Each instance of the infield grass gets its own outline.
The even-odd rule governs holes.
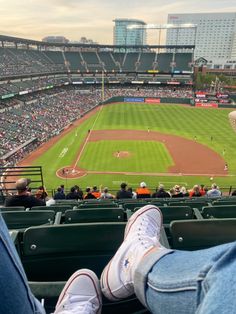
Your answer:
[[[79,163],[79,167],[88,170],[109,172],[110,171],[135,172],[167,172],[169,167],[174,164],[164,144],[158,142],[152,141],[99,141],[97,142],[91,142],[87,144],[85,150]],[[122,152],[128,152],[128,158],[117,157],[117,151]]]

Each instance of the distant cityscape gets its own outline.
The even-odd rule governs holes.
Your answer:
[[[232,13],[205,13],[183,14],[168,14],[167,22],[167,26],[151,26],[159,32],[159,42],[156,43],[160,45],[161,31],[165,30],[165,45],[195,45],[194,59],[202,58],[206,59],[207,66],[211,68],[236,68],[236,12]],[[124,46],[143,46],[147,44],[149,26],[145,21],[134,19],[117,18],[113,20],[114,24],[113,31],[113,45]],[[63,36],[46,36],[42,41],[53,43],[63,43],[98,44],[93,39],[89,39],[85,37],[81,37],[78,41],[71,41]],[[181,25],[194,25],[195,27],[187,27],[182,28]],[[172,27],[174,24],[176,27]]]

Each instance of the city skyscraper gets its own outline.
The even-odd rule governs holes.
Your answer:
[[[113,44],[116,45],[145,45],[146,43],[146,29],[141,27],[145,27],[146,23],[144,21],[136,19],[116,19],[112,22],[115,22],[115,24],[113,32]],[[141,28],[128,28],[132,25],[135,25]]]
[[[172,29],[167,29],[166,44],[169,45],[176,45],[174,44],[182,45],[195,44],[195,59],[202,57],[206,59],[208,63],[219,64],[226,63],[229,61],[236,60],[236,13],[206,13],[184,14],[168,14],[168,24],[184,24],[189,23],[197,25],[197,28]]]

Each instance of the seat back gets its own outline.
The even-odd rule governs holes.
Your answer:
[[[185,201],[184,204],[186,206],[188,206],[192,208],[196,208],[200,211],[202,211],[202,207],[206,206],[204,207],[208,206],[208,201],[204,199],[200,199],[202,200]]]
[[[56,200],[56,204],[54,205],[52,205],[49,207],[54,206],[70,206],[71,208],[78,207],[79,207],[80,203],[76,200]]]
[[[173,248],[183,250],[197,250],[207,248],[236,240],[236,219],[203,219],[201,220],[194,220],[172,221],[170,224],[170,231],[172,239],[172,244]]]
[[[236,205],[236,199],[230,199],[224,200],[225,199],[221,200],[217,200],[212,202],[212,203],[214,206],[221,205],[221,206],[224,205]]]
[[[0,211],[2,212],[13,211],[25,211],[25,207],[23,206],[14,206],[10,207],[0,207]]]
[[[176,220],[194,219],[194,212],[192,208],[188,206],[159,206],[159,207],[161,210],[163,217],[163,223],[165,224],[169,224],[171,221]]]
[[[35,206],[31,208],[31,212],[32,210],[35,211],[33,210],[41,211],[50,210],[56,212],[54,213],[60,212],[64,213],[67,210],[69,210],[73,208],[73,206],[71,205],[63,205],[57,204],[59,205],[45,206]]]
[[[27,228],[31,226],[34,226],[46,224],[53,224],[55,217],[55,212],[53,211],[48,210],[46,211],[13,211],[3,212],[1,213],[5,221],[8,228],[9,229],[18,229]]]
[[[135,210],[133,209],[138,209],[146,205],[148,205],[148,203],[146,202],[142,202],[137,200],[136,202],[128,202],[123,204],[124,209],[127,210],[127,209],[133,211]]]
[[[60,281],[67,280],[74,271],[81,268],[87,268],[91,269],[99,276],[105,266],[116,251],[123,240],[124,229],[126,224],[122,222],[114,223],[101,223],[85,223],[75,224],[32,227],[25,230],[23,234],[23,241],[21,251],[21,259],[29,281]]]
[[[215,206],[203,207],[202,214],[203,217],[206,218],[236,218],[236,205],[217,205],[219,206]]]
[[[85,209],[69,210],[65,212],[65,223],[78,223],[97,222],[115,222],[124,221],[125,219],[125,215],[123,209],[116,207],[114,208],[107,208],[89,209]]]
[[[109,208],[118,207],[118,204],[117,204],[113,202],[102,202],[98,203],[94,202],[89,202],[87,203],[83,203],[79,205],[79,209],[82,208],[80,209],[91,208]]]

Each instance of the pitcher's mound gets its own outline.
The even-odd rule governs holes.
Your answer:
[[[118,152],[114,152],[113,155],[114,157],[119,158],[127,158],[131,156],[131,153],[128,151],[116,151]]]

